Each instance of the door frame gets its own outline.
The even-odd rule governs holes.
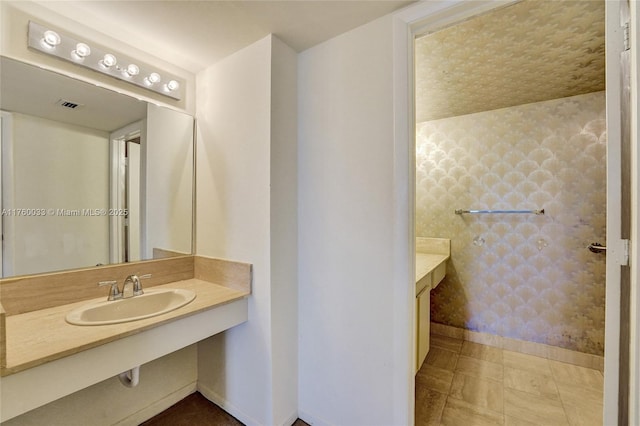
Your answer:
[[[0,111],[0,205],[0,209],[8,209],[15,208],[14,202],[13,179],[13,116],[10,112]],[[0,278],[13,275],[14,257],[14,228],[12,216],[3,214],[0,219],[0,230],[2,237],[0,244]]]
[[[111,133],[109,138],[110,150],[110,177],[109,200],[109,208],[118,211],[124,210],[126,205],[125,196],[125,188],[127,184],[125,180],[125,145],[127,140],[136,136],[140,136],[142,144],[146,120],[141,120],[128,125]],[[121,263],[124,261],[125,227],[125,217],[120,215],[115,214],[109,216],[110,226],[110,237],[109,241],[110,263]],[[141,187],[141,204],[144,204],[142,197],[145,191]],[[140,154],[144,153],[142,145]],[[144,210],[141,207],[141,215]]]
[[[620,1],[606,1],[606,67],[607,147],[607,249],[605,311],[605,346],[604,397],[603,424],[618,424],[619,420],[628,419],[627,414],[620,411],[619,399],[620,393],[620,369],[621,353],[626,360],[628,356],[620,348],[621,334],[622,291],[623,267],[626,263],[625,246],[622,239],[622,213],[623,197],[622,188],[629,186],[623,183],[621,174],[623,157],[621,116],[621,70],[620,55],[623,49],[623,33],[620,23]],[[638,213],[631,203],[631,217]],[[637,272],[632,268],[628,273],[633,277]]]
[[[631,127],[631,203],[632,207],[631,218],[631,254],[630,258],[631,276],[631,288],[630,333],[630,359],[629,420],[629,424],[640,424],[640,298],[638,265],[640,265],[640,209],[634,208],[640,205],[640,150],[638,146],[638,123],[640,119],[640,110],[637,105],[640,100],[638,95],[640,83],[638,60],[640,56],[640,49],[638,45],[640,41],[640,14],[637,1],[630,1],[630,9],[631,73],[631,79],[630,83],[631,91],[631,117],[630,121]]]
[[[434,30],[516,2],[512,0],[466,2],[456,0],[439,2],[424,2],[410,6],[393,15],[393,33],[394,149],[394,195],[395,201],[394,256],[394,267],[395,277],[405,282],[406,286],[396,286],[394,295],[395,329],[398,343],[406,343],[402,348],[398,344],[394,353],[396,365],[408,368],[398,368],[405,374],[397,374],[394,384],[394,408],[399,411],[394,418],[401,419],[403,408],[408,414],[405,424],[414,424],[415,394],[413,371],[412,367],[415,362],[415,344],[413,340],[415,247],[415,165],[414,70],[413,55],[414,37],[427,29]],[[606,298],[605,345],[604,424],[616,424],[618,417],[618,345],[620,329],[619,318],[619,267],[617,283],[611,285],[609,260],[607,266],[607,291]],[[633,43],[631,59],[632,92],[632,128],[631,143],[634,148],[632,170],[632,248],[631,274],[632,298],[631,319],[637,323],[640,316],[640,293],[636,290],[638,282],[637,265],[640,261],[640,254],[637,245],[640,235],[640,214],[637,208],[640,190],[640,180],[637,172],[640,156],[637,148],[638,54],[637,43]],[[640,385],[640,328],[632,324],[631,331],[632,376],[630,394],[633,398],[630,408],[630,419],[638,425]],[[619,37],[617,30],[608,23],[606,30],[607,44]],[[608,55],[606,59],[608,72],[620,64]],[[607,13],[610,17],[619,3],[607,1]],[[638,11],[632,1],[631,22],[638,23]],[[616,115],[614,106],[613,114],[607,111],[607,129]],[[632,25],[632,42],[638,38],[637,25]]]

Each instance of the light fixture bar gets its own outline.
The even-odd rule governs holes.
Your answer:
[[[185,85],[184,80],[161,70],[156,69],[115,51],[109,51],[99,46],[58,31],[30,21],[28,33],[28,46],[36,50],[113,77],[118,79],[169,97],[178,100],[182,99]]]

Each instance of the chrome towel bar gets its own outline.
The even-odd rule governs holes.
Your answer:
[[[470,210],[456,209],[454,213],[458,215],[467,214],[527,214],[544,215],[545,213],[544,209],[534,210]]]
[[[592,243],[587,246],[587,247],[591,252],[596,253],[606,253],[607,247],[602,245],[602,244],[595,242],[597,243]]]

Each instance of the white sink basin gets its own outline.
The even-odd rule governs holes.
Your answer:
[[[186,305],[195,299],[197,293],[184,289],[150,289],[144,291],[143,295],[112,301],[101,300],[78,307],[67,314],[66,321],[71,324],[85,326],[114,324],[139,320],[163,314],[177,309]]]

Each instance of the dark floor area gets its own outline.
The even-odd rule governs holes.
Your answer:
[[[164,411],[143,423],[142,426],[234,426],[244,425],[242,423],[208,400],[198,392],[195,392]]]
[[[208,400],[197,391],[177,403],[161,413],[141,424],[141,426],[233,426],[244,425],[242,423],[213,403]],[[308,426],[310,425],[299,419],[291,426]]]

